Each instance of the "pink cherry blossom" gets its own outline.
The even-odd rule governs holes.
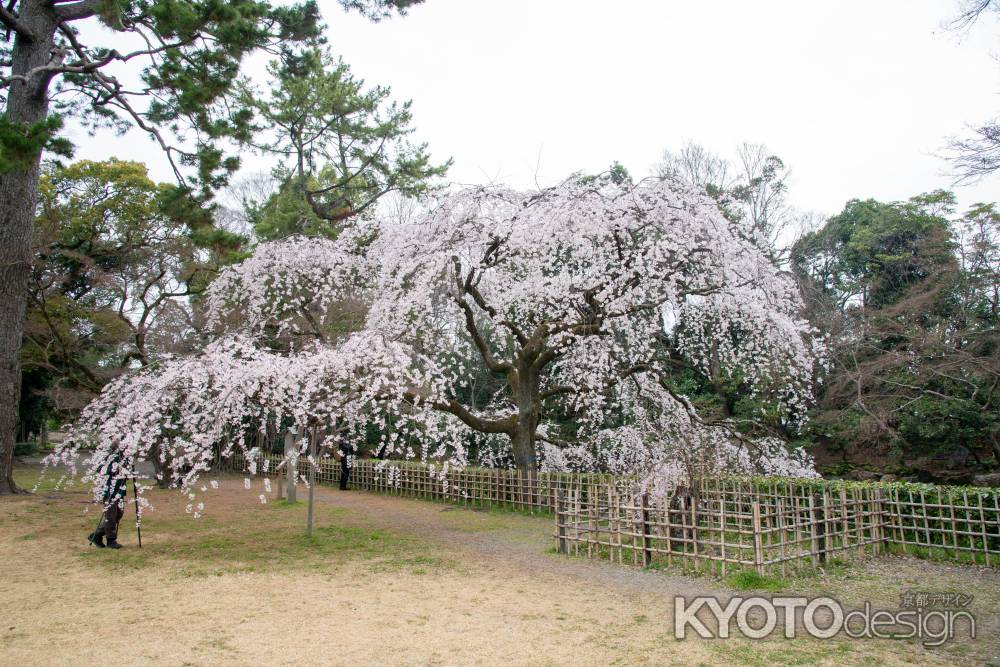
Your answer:
[[[137,463],[156,455],[169,470],[169,483],[188,491],[217,459],[241,451],[254,475],[259,452],[247,448],[250,432],[268,419],[291,420],[298,434],[296,457],[309,466],[310,437],[320,451],[334,448],[341,437],[357,440],[376,426],[384,455],[443,462],[439,471],[469,463],[470,444],[475,443],[479,463],[551,470],[602,470],[639,477],[654,488],[666,488],[684,476],[742,471],[801,476],[815,476],[810,459],[774,439],[751,440],[726,421],[707,420],[666,381],[672,364],[663,341],[694,367],[739,374],[750,387],[780,386],[782,413],[799,417],[812,399],[811,384],[824,359],[821,341],[801,316],[802,304],[793,279],[773,265],[746,232],[723,217],[713,199],[666,180],[631,185],[579,178],[540,192],[523,193],[501,188],[471,188],[433,201],[417,222],[362,221],[344,230],[336,239],[298,237],[261,244],[250,258],[221,272],[206,294],[207,319],[217,337],[196,355],[168,359],[114,381],[85,409],[64,443],[48,459],[76,469],[82,445],[96,445],[84,471],[98,494],[106,461],[117,452],[123,462],[121,476],[131,476]],[[358,314],[355,328],[336,327],[346,311]]]

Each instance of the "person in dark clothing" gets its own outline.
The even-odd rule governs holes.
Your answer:
[[[106,479],[102,499],[105,507],[97,530],[89,535],[88,540],[98,548],[105,548],[120,549],[121,545],[117,542],[118,526],[123,514],[124,502],[127,492],[126,478],[120,476],[120,466],[119,459],[116,455],[108,464],[105,470]],[[103,541],[107,537],[107,544]]]
[[[353,466],[355,450],[355,446],[344,440],[339,444],[339,451],[341,471],[339,486],[340,490],[347,490],[351,467]]]

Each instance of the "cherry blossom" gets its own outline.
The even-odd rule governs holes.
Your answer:
[[[375,426],[384,455],[442,463],[440,470],[468,464],[473,450],[479,463],[517,466],[524,470],[599,470],[663,481],[701,474],[744,471],[814,476],[809,458],[774,439],[750,440],[728,422],[702,419],[688,399],[670,388],[668,375],[677,356],[696,367],[738,374],[752,387],[779,387],[782,413],[797,419],[811,400],[811,385],[823,358],[822,344],[800,315],[802,304],[793,279],[774,266],[746,233],[723,217],[713,199],[669,181],[646,181],[636,185],[576,177],[554,188],[528,193],[493,187],[465,189],[433,201],[415,221],[365,221],[344,229],[336,239],[298,237],[261,244],[250,259],[222,271],[206,293],[207,316],[218,337],[195,356],[165,360],[110,384],[84,412],[64,443],[49,460],[75,467],[83,444],[97,445],[85,466],[98,494],[104,462],[117,453],[126,475],[156,451],[168,466],[171,483],[188,491],[215,460],[240,450],[253,467],[257,457],[244,444],[265,419],[292,420],[299,435],[297,455],[307,456],[311,437],[318,449],[333,447],[339,438],[358,438]]]

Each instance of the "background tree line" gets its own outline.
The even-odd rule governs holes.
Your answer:
[[[304,217],[287,211],[308,212],[312,231],[356,215],[365,215],[376,200],[389,193],[421,194],[429,178],[443,173],[448,163],[432,164],[424,146],[407,141],[412,128],[408,104],[391,103],[388,88],[365,86],[328,53],[319,5],[312,0],[291,4],[252,0],[221,2],[217,0],[12,0],[0,8],[0,102],[4,110],[0,120],[0,494],[18,491],[11,475],[15,436],[42,429],[48,415],[70,413],[122,370],[153,362],[174,345],[197,338],[198,294],[217,266],[241,257],[251,239],[214,198],[240,167],[239,150],[249,147],[275,155],[281,166],[274,174],[278,191],[259,202],[287,215],[268,217],[272,236],[307,230]],[[162,150],[176,177],[174,184],[153,184],[140,164],[114,163],[43,164],[42,156],[69,158],[74,148],[58,131],[68,119],[89,130],[142,131]],[[339,4],[375,21],[406,9],[421,0],[342,0]],[[267,89],[261,90],[241,71],[248,54],[268,53],[273,59]]]
[[[787,168],[762,145],[742,145],[735,165],[693,143],[676,152],[667,152],[655,171],[657,177],[680,179],[715,196],[733,224],[766,249],[774,264],[795,274],[808,306],[804,316],[827,337],[831,363],[821,379],[818,401],[805,422],[789,422],[775,407],[780,387],[750,399],[740,377],[677,364],[671,381],[708,414],[738,422],[747,433],[775,435],[812,451],[827,474],[912,476],[922,479],[969,481],[1000,466],[1000,346],[997,333],[1000,308],[1000,213],[994,204],[980,204],[958,214],[953,194],[942,191],[916,196],[905,202],[850,201],[839,214],[824,220],[787,205]],[[152,183],[141,164],[112,161],[48,165],[41,182],[23,360],[25,375],[19,414],[24,433],[41,431],[44,423],[69,418],[118,373],[172,353],[194,350],[200,341],[198,293],[230,255],[200,245],[188,226],[171,216],[168,185]],[[318,216],[299,185],[301,177],[282,163],[273,174],[238,181],[228,192],[236,210],[218,209],[218,227],[244,230],[240,247],[294,233],[333,235],[338,229]],[[486,373],[471,383],[468,391],[488,390],[493,379]],[[662,339],[663,355],[680,359],[670,334]],[[427,190],[429,172],[413,195]],[[330,179],[339,178],[334,167],[324,166]]]
[[[363,84],[328,50],[317,5],[311,2],[282,7],[251,1],[178,0],[170,3],[18,0],[0,11],[7,34],[0,46],[0,204],[0,397],[12,414],[0,414],[0,492],[13,488],[9,475],[13,441],[70,417],[116,375],[202,343],[198,295],[220,267],[244,256],[256,242],[296,234],[335,236],[349,217],[371,215],[390,198],[401,213],[432,189],[450,163],[433,161],[425,145],[409,141],[414,129],[408,103],[394,103],[387,88]],[[1000,225],[995,204],[985,202],[958,213],[952,193],[937,191],[902,202],[852,201],[830,219],[794,209],[787,201],[789,169],[762,144],[742,144],[730,161],[692,143],[665,154],[654,175],[679,180],[713,195],[733,225],[764,249],[776,266],[795,274],[809,305],[805,317],[829,339],[830,363],[808,421],[791,420],[775,408],[781,384],[751,400],[739,376],[676,364],[671,382],[702,407],[750,432],[764,432],[810,448],[829,474],[892,474],[961,481],[1000,470],[997,325]],[[136,127],[152,136],[175,168],[176,183],[154,183],[141,163],[41,161],[42,151],[65,160],[72,150],[57,132],[66,117],[95,129]],[[958,177],[974,179],[997,169],[995,121],[951,143]],[[159,46],[127,53],[83,42],[77,25],[90,21]],[[239,166],[233,147],[251,148],[276,158],[274,171],[229,181]],[[267,85],[240,75],[241,57],[257,50],[272,56]],[[408,0],[341,1],[375,19],[415,3]],[[104,68],[132,64],[147,86],[144,93],[132,91]],[[990,0],[964,2],[958,29],[998,7]],[[679,357],[670,334],[661,339],[664,357]],[[492,379],[485,373],[468,391],[487,389]],[[631,178],[619,165],[610,178]]]
[[[680,179],[716,197],[730,219],[770,253],[773,262],[794,273],[809,307],[804,315],[827,338],[830,366],[820,379],[817,403],[804,425],[782,423],[766,401],[748,399],[740,380],[693,368],[678,369],[677,386],[723,415],[739,420],[748,430],[768,430],[810,448],[827,474],[874,478],[886,474],[928,480],[995,482],[1000,460],[1000,349],[998,298],[1000,291],[1000,214],[995,203],[979,203],[958,214],[954,194],[943,190],[915,196],[905,202],[849,201],[841,213],[826,219],[791,208],[786,201],[788,169],[762,145],[742,144],[733,163],[692,142],[676,152],[667,151],[654,172],[661,177]]]

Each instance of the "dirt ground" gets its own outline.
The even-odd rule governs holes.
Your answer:
[[[206,504],[204,518],[194,520],[183,511],[189,500],[175,491],[153,491],[155,510],[143,518],[143,549],[138,549],[131,511],[122,523],[122,551],[96,550],[84,540],[97,518],[88,494],[78,487],[56,491],[46,480],[34,494],[0,499],[0,609],[0,665],[263,665],[338,664],[463,665],[983,665],[1000,657],[1000,572],[898,558],[855,564],[828,575],[787,581],[781,594],[833,594],[845,603],[897,608],[903,590],[972,592],[979,639],[961,639],[934,650],[909,640],[793,639],[676,640],[673,636],[673,596],[710,594],[725,598],[735,593],[721,582],[570,558],[553,553],[552,519],[318,487],[314,538],[304,537],[305,504],[259,503],[261,481],[245,491],[242,479],[226,477],[195,500]],[[29,487],[38,479],[38,468],[20,468],[17,479]]]

